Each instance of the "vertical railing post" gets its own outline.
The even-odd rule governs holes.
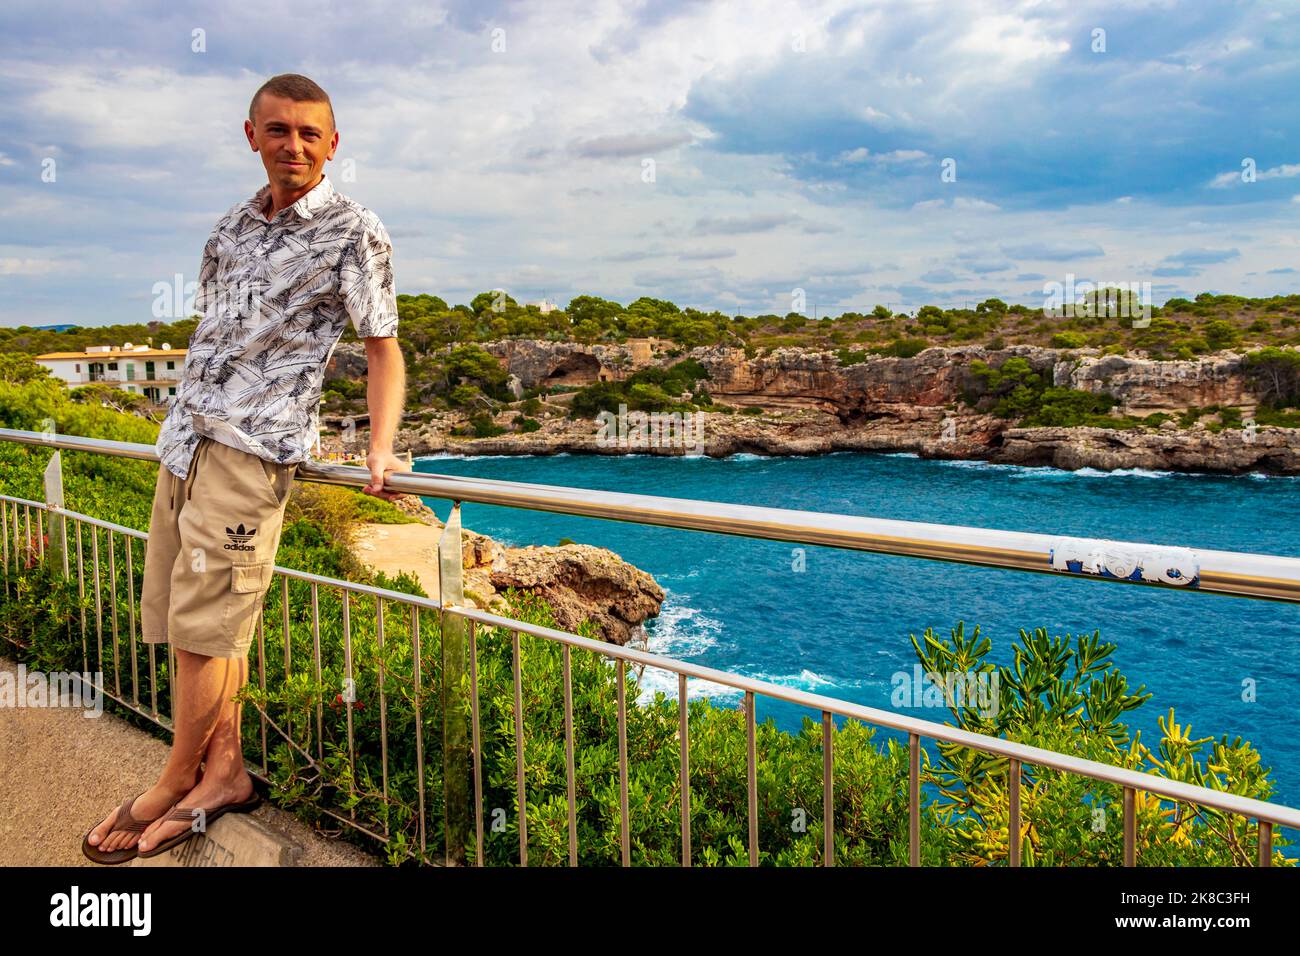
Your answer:
[[[1123,867],[1132,867],[1136,866],[1136,791],[1130,787],[1124,787],[1123,795]]]
[[[443,771],[445,821],[445,852],[447,865],[464,865],[470,830],[469,761],[463,692],[466,676],[466,618],[446,613],[446,607],[464,607],[462,536],[460,502],[454,502],[438,544],[439,568],[439,604],[444,610],[440,615],[442,658]]]
[[[823,828],[824,832],[823,865],[827,867],[834,867],[834,828],[833,795],[834,784],[833,769],[833,735],[834,727],[833,718],[830,712],[822,711],[823,742]]]
[[[1258,867],[1270,867],[1272,859],[1272,829],[1274,825],[1270,822],[1260,820],[1258,826]]]
[[[1008,827],[1009,845],[1009,866],[1020,867],[1021,860],[1021,761],[1012,757],[1009,763],[1009,823]]]
[[[909,794],[908,798],[909,818],[909,866],[920,867],[920,743],[919,734],[909,732]]]
[[[69,577],[69,565],[66,541],[66,520],[62,512],[65,506],[62,476],[60,451],[56,449],[44,472],[45,502],[53,508],[48,512],[47,530],[50,541],[46,557],[57,559],[61,564],[65,580]]]

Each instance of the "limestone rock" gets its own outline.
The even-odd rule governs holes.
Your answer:
[[[530,590],[543,598],[554,610],[560,628],[572,630],[587,618],[596,623],[606,641],[625,645],[644,620],[657,614],[665,595],[651,575],[632,566],[608,550],[588,545],[566,545],[557,547],[533,547],[502,550],[492,568],[490,581],[499,591],[510,587]]]

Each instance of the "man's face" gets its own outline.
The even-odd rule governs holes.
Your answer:
[[[264,92],[257,102],[254,114],[255,124],[245,121],[245,132],[252,149],[260,154],[267,172],[269,182],[284,189],[293,190],[314,185],[320,177],[326,161],[333,158],[340,137],[333,127],[329,105],[323,102],[299,102]]]

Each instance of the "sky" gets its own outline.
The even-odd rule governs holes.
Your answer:
[[[397,291],[465,303],[482,290],[503,289],[522,303],[593,294],[627,303],[644,295],[729,314],[808,313],[971,305],[991,296],[1041,306],[1050,282],[1148,282],[1153,302],[1210,291],[1256,296],[1299,293],[1300,139],[1300,5],[1288,2],[990,2],[678,1],[315,3],[292,12],[269,3],[6,1],[0,9],[0,324],[105,324],[181,317],[185,298],[160,289],[194,282],[205,240],[219,216],[266,183],[241,129],[253,91],[274,73],[302,72],[330,92],[340,132],[339,153],[325,169],[337,189],[376,212],[392,236]]]

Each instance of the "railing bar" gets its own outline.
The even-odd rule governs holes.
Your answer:
[[[110,598],[112,638],[114,669],[114,683],[116,695],[121,696],[120,677],[121,668],[120,666],[118,618],[118,604],[116,588],[115,548],[113,542],[113,533],[110,529],[107,533],[107,542],[109,557],[109,589]]]
[[[289,608],[289,583],[286,577],[280,575],[281,591],[281,618],[283,645],[283,669],[284,680],[287,686],[292,673],[291,664],[291,632]],[[285,732],[291,742],[293,741],[293,723],[294,715],[292,705],[286,703],[285,720]]]
[[[1009,822],[1008,826],[1009,842],[1009,866],[1018,868],[1021,864],[1021,764],[1019,760],[1012,758],[1009,762]]]
[[[256,623],[256,629],[258,652],[259,688],[264,693],[266,689],[266,663],[263,613],[259,607]],[[264,708],[259,708],[262,761],[263,772],[268,773],[268,725]]]
[[[121,535],[134,537],[143,541],[148,536],[146,532],[142,532],[137,529],[88,515],[78,515],[88,524],[101,529],[110,529]],[[51,507],[45,501],[27,499],[10,495],[0,494],[0,500],[15,504],[15,515],[19,506],[31,507],[43,510]],[[21,533],[16,529],[15,534]]]
[[[520,867],[528,866],[527,824],[524,754],[524,737],[521,668],[521,654],[520,637],[518,631],[511,630],[514,692],[514,714],[516,757],[516,780],[518,811],[518,824],[520,851]]]
[[[1136,866],[1136,792],[1133,788],[1125,786],[1123,792],[1123,867],[1132,867]]]
[[[682,851],[681,849],[681,866],[689,869],[692,865],[691,836],[691,813],[689,751],[689,710],[687,686],[687,675],[678,674],[680,767],[679,776]]]
[[[758,826],[756,756],[756,698],[753,692],[746,692],[744,702],[747,742],[747,783],[748,805],[748,835],[749,865],[755,868],[758,864],[759,853],[758,844]]]
[[[99,553],[99,535],[97,529],[92,528],[92,559],[94,567],[94,583],[95,617],[98,655],[98,669],[102,674],[104,661],[103,640],[102,605],[101,583]]]
[[[476,622],[470,620],[468,638],[470,659],[471,707],[474,771],[476,838],[476,867],[484,867],[484,844],[483,789],[481,757],[480,716],[477,657],[477,629]]]
[[[413,660],[413,700],[415,723],[420,850],[422,860],[427,853],[427,835],[425,793],[425,769],[423,727],[423,704],[421,694],[421,649],[419,627],[419,608],[411,604],[410,628]]]
[[[909,795],[908,799],[909,819],[909,866],[920,867],[920,787],[919,782],[920,752],[921,748],[919,734],[909,733]]]
[[[577,845],[575,765],[571,665],[571,649],[565,644],[562,648],[562,658],[565,732],[566,783],[569,847],[569,866],[574,867],[578,866]]]
[[[176,723],[176,703],[177,699],[176,688],[176,674],[177,670],[175,648],[169,639],[166,645],[167,649],[168,673],[168,686],[169,720],[170,726],[174,728]]]
[[[8,594],[11,574],[9,564],[9,527],[8,502],[0,502],[0,547],[3,556],[5,584],[5,593]]]
[[[83,650],[83,671],[89,671],[89,664],[87,640],[87,622],[85,606],[84,562],[82,532],[82,523],[79,518],[76,523],[77,558],[79,616]]]
[[[311,618],[313,641],[313,651],[316,687],[321,688],[323,684],[319,602],[319,590],[317,582],[313,581],[310,583],[311,605]],[[323,694],[318,694],[316,704],[316,729],[318,760],[323,761]]]
[[[66,515],[60,508],[60,512],[63,516],[59,523],[61,531],[62,555],[63,572],[65,580],[70,578],[69,567],[68,549],[67,520]]]
[[[619,765],[621,862],[624,867],[630,866],[630,837],[626,711],[625,662],[620,659],[617,663],[617,714]]]
[[[43,508],[37,510],[37,534],[36,538],[37,542],[38,557],[39,563],[44,563],[45,557],[45,549],[44,545],[46,524],[45,517],[46,513]]]
[[[157,684],[156,643],[147,643],[146,647],[148,655],[149,669],[150,711],[155,720],[160,720],[160,715],[157,708]],[[142,567],[147,568],[149,543],[147,538],[142,543]],[[80,530],[80,521],[77,526],[78,552],[78,567],[79,585],[81,570],[80,553],[81,549]],[[84,642],[84,614],[83,616],[83,644]]]
[[[386,709],[385,674],[383,661],[384,647],[384,616],[382,599],[376,599],[376,636],[378,656],[377,673],[379,687],[382,784],[385,806],[388,806],[389,792],[388,753]],[[390,828],[386,814],[384,826],[385,835],[390,837]]]
[[[353,784],[356,772],[353,715],[354,704],[356,697],[356,684],[353,675],[353,668],[350,623],[350,596],[348,588],[342,588],[342,602],[345,660],[345,687],[348,691],[344,701],[350,770],[349,789],[351,793],[356,793]],[[354,821],[356,817],[355,806],[349,808],[349,815]]]
[[[130,645],[132,682],[132,695],[137,708],[139,705],[139,678],[138,657],[136,637],[136,613],[133,554],[131,544],[131,538],[127,537],[123,541],[127,572],[129,613]]]
[[[824,843],[823,852],[824,866],[831,867],[835,866],[834,843],[834,811],[833,794],[834,786],[833,765],[833,738],[834,724],[832,714],[823,710],[822,715],[823,741],[823,821]]]

